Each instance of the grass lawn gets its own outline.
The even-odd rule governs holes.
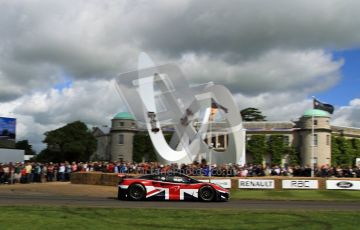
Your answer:
[[[231,189],[231,199],[259,200],[312,200],[335,201],[360,201],[360,191],[356,191],[324,190],[267,190],[247,190]]]
[[[250,229],[347,229],[359,229],[360,219],[360,213],[356,212],[340,212],[298,211],[294,212],[290,211],[283,212],[269,211],[255,211],[250,212],[234,210],[197,210],[151,209],[129,209],[95,208],[55,207],[35,206],[37,207],[1,207],[0,218],[0,229],[22,230],[25,229],[50,229],[54,230],[59,229],[125,229]]]

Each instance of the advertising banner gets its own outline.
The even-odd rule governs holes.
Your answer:
[[[360,167],[360,158],[356,158],[355,163],[356,166],[359,167]]]
[[[16,134],[16,119],[14,118],[0,117],[0,140],[2,139],[11,140],[15,140]]]
[[[224,188],[231,188],[231,179],[212,179],[210,182],[218,185]]]
[[[318,181],[319,180],[282,180],[282,188],[285,189],[317,189],[319,188]]]
[[[248,179],[239,179],[239,188],[244,189],[274,189],[275,187],[275,181],[273,180],[266,180]]]
[[[326,183],[326,189],[330,189],[345,190],[360,190],[360,181],[341,180],[327,180]]]

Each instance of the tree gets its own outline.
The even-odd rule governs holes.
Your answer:
[[[254,164],[262,164],[266,150],[266,136],[264,135],[252,135],[248,141],[247,142],[247,151],[252,155]]]
[[[299,165],[301,161],[300,159],[300,155],[298,151],[296,150],[294,146],[288,146],[285,151],[288,155],[289,165]]]
[[[263,116],[261,111],[259,109],[250,107],[245,109],[244,109],[240,111],[241,116],[243,121],[266,121],[266,116]]]
[[[141,162],[144,160],[151,162],[157,161],[157,156],[150,137],[147,132],[140,132],[134,135],[133,144],[133,161],[136,162]],[[172,135],[172,133],[164,133],[165,138],[168,144],[170,142]]]
[[[339,159],[341,155],[341,153],[339,147],[338,141],[338,137],[334,136],[331,136],[331,164],[334,166],[338,165],[340,161]]]
[[[356,149],[357,145],[357,142],[352,139],[347,139],[341,136],[340,137],[334,136],[332,136],[332,165],[346,166],[353,165],[356,157],[358,153],[358,150]]]
[[[353,150],[354,158],[360,158],[360,139],[353,138],[352,140],[351,138],[351,145]]]
[[[32,145],[29,144],[28,140],[22,140],[17,142],[16,141],[15,147],[16,149],[20,149],[25,150],[25,155],[34,155],[37,153],[32,149]]]
[[[284,135],[270,135],[270,137],[268,143],[268,148],[271,155],[271,160],[272,164],[277,165],[279,165],[283,162],[281,162],[284,155],[286,153],[287,147],[285,144],[284,137]]]
[[[45,138],[43,142],[47,144],[47,148],[42,151],[36,158],[36,160],[61,162],[64,161],[88,161],[90,157],[96,149],[96,141],[95,137],[91,133],[91,132],[83,122],[79,121],[75,121],[64,126],[58,129],[50,131],[45,133]]]
[[[156,156],[155,151],[152,145],[152,143],[150,137],[147,133],[148,132],[140,132],[134,135],[133,144],[133,161],[136,162],[142,162],[143,160],[152,161],[156,161]]]

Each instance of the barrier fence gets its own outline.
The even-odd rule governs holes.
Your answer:
[[[286,177],[248,177],[250,178],[242,177],[220,178],[193,177],[201,181],[218,184],[225,188],[250,189],[271,189],[280,190],[284,189],[305,190],[360,190],[360,178],[318,178]],[[116,173],[80,172],[77,173],[72,173],[70,181],[75,184],[84,184],[101,185],[116,186],[121,178]]]

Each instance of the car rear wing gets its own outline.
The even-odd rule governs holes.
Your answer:
[[[124,180],[122,179],[129,178],[133,178],[134,176],[123,173],[118,173],[117,175],[119,179],[119,183],[120,183]]]

